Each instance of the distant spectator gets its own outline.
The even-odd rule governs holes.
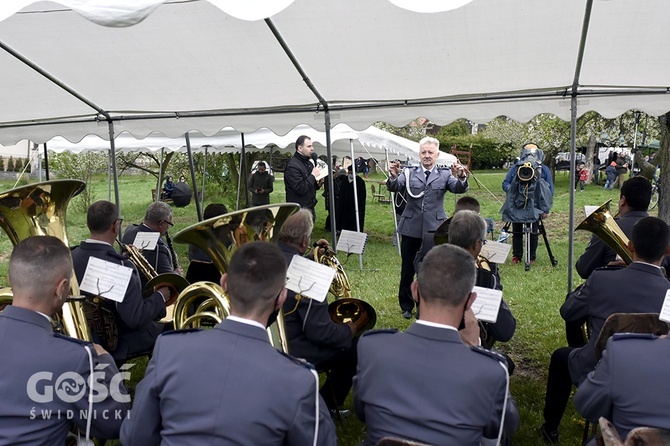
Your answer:
[[[617,178],[616,163],[617,162],[613,161],[607,167],[605,171],[606,175],[606,179],[605,184],[603,190],[612,190],[615,182]]]
[[[181,175],[179,179],[179,183],[186,183],[186,177],[183,175]]]
[[[588,179],[589,173],[584,163],[580,163],[578,167],[576,178],[579,183],[580,187],[580,191],[584,191],[584,187],[586,182]],[[576,191],[576,186],[575,189]]]
[[[616,187],[620,189],[625,180],[625,177],[628,172],[628,168],[629,166],[626,160],[622,154],[616,159],[616,168],[617,174]]]
[[[252,206],[257,206],[270,204],[270,200],[269,196],[273,189],[274,178],[267,172],[265,163],[262,161],[258,163],[257,171],[251,175],[248,181],[248,189],[252,194],[252,198],[251,202]]]
[[[168,175],[165,182],[163,186],[163,198],[171,198],[173,193],[174,189],[173,177],[170,175]]]

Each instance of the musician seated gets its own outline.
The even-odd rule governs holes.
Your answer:
[[[214,264],[208,254],[194,245],[189,245],[188,257],[190,262],[186,274],[186,279],[189,283],[193,283],[201,281],[208,281],[218,283],[220,279],[221,275],[218,269]],[[205,208],[203,214],[205,220],[228,213],[228,211],[224,204],[212,203]]]
[[[666,293],[670,288],[670,283],[665,277],[660,267],[663,257],[669,253],[670,233],[668,226],[663,220],[653,217],[647,217],[640,220],[634,225],[629,246],[633,253],[633,262],[626,268],[614,270],[600,269],[593,272],[583,287],[570,294],[560,310],[561,315],[566,322],[573,322],[587,318],[590,330],[589,342],[582,348],[565,347],[557,349],[552,355],[549,367],[544,413],[545,423],[541,429],[541,434],[547,442],[558,443],[558,428],[570,395],[573,383],[579,385],[596,366],[595,343],[606,320],[612,313],[660,313]]]
[[[9,275],[14,301],[0,313],[0,336],[4,341],[0,350],[0,360],[3,366],[0,382],[0,444],[63,445],[71,428],[75,425],[85,434],[89,409],[89,381],[91,373],[95,370],[95,382],[91,421],[91,434],[99,438],[117,438],[122,421],[127,416],[130,398],[123,387],[115,378],[119,372],[110,355],[100,346],[53,332],[53,321],[49,318],[60,311],[69,294],[72,265],[69,250],[59,239],[49,236],[38,236],[25,239],[16,245],[10,257]],[[76,393],[66,393],[68,384],[77,385]]]
[[[449,243],[461,247],[470,253],[476,261],[477,273],[475,285],[481,287],[499,290],[503,289],[500,279],[497,264],[489,262],[486,258],[480,255],[483,246],[486,241],[486,222],[478,213],[470,210],[463,210],[453,215],[449,233]],[[514,334],[516,326],[516,321],[509,307],[504,300],[501,300],[497,321],[494,323],[480,322],[482,345],[490,350],[496,340],[506,342],[510,340]]]
[[[475,280],[475,262],[471,254],[456,246],[444,244],[435,247],[426,256],[416,282],[412,282],[412,294],[415,300],[421,300],[421,319],[412,324],[404,333],[393,330],[378,330],[365,332],[360,339],[358,350],[358,373],[355,379],[354,396],[354,407],[356,414],[367,425],[365,445],[374,445],[383,437],[389,436],[435,445],[479,445],[483,438],[497,438],[502,424],[503,437],[511,435],[518,427],[519,417],[514,400],[507,393],[508,378],[504,357],[478,346],[479,327],[470,308],[476,296],[472,291]],[[460,337],[457,327],[464,322],[465,327]]]
[[[624,182],[620,189],[619,208],[619,217],[614,220],[626,236],[631,238],[633,227],[637,221],[648,216],[647,210],[651,199],[651,183],[646,179],[640,176],[636,176]],[[604,267],[616,260],[617,255],[598,235],[593,234],[584,252],[577,261],[575,267],[581,278],[586,279],[598,268]]]
[[[335,428],[324,403],[317,393],[318,377],[312,366],[280,353],[270,344],[266,328],[279,310],[286,297],[286,265],[283,255],[275,245],[264,242],[252,242],[241,246],[231,258],[227,273],[222,276],[220,283],[229,296],[231,315],[212,329],[199,331],[194,330],[174,331],[159,337],[155,350],[144,377],[137,387],[132,412],[122,425],[121,440],[124,446],[170,444],[215,445],[336,445]]]
[[[118,338],[111,332],[103,330],[93,333],[94,340],[109,349],[115,360],[122,363],[128,356],[147,351],[152,348],[157,336],[167,328],[157,321],[166,316],[166,306],[174,302],[169,301],[170,291],[167,287],[162,287],[143,299],[140,276],[134,264],[126,257],[117,253],[112,246],[119,234],[122,220],[117,206],[109,201],[99,201],[92,204],[87,211],[87,225],[91,236],[71,251],[76,279],[81,283],[84,277],[90,258],[93,257],[124,266],[133,269],[122,303],[106,299],[100,301],[99,315],[109,323],[115,323],[118,330]],[[92,301],[86,305],[95,305]],[[88,292],[83,294],[92,297]]]
[[[289,351],[293,355],[304,359],[315,365],[318,370],[330,370],[329,377],[322,387],[320,392],[332,412],[343,404],[352,386],[352,379],[356,372],[356,343],[354,339],[355,327],[351,322],[346,324],[333,322],[329,314],[327,301],[319,302],[313,299],[302,297],[289,290],[283,307]],[[310,239],[313,228],[312,214],[309,210],[301,209],[286,220],[279,233],[279,246],[285,257],[288,266],[295,255],[303,256],[310,247]]]
[[[137,225],[132,225],[127,228],[123,235],[122,240],[123,244],[134,245],[135,239],[138,233],[143,232],[156,232],[160,233],[157,244],[153,250],[143,249],[142,245],[135,247],[141,250],[143,255],[156,272],[157,274],[170,273],[182,275],[183,271],[179,266],[173,250],[163,239],[170,228],[174,226],[172,222],[173,217],[172,208],[167,203],[158,201],[150,204],[146,211],[143,222]],[[148,281],[147,277],[142,276],[142,287],[144,287]]]
[[[608,342],[601,361],[595,369],[580,386],[574,398],[574,404],[579,413],[592,422],[597,423],[600,417],[610,417],[620,437],[625,439],[631,430],[638,427],[647,426],[670,430],[670,419],[667,415],[670,411],[670,401],[667,397],[670,387],[666,366],[670,367],[670,341],[666,335],[660,337],[650,334],[637,334],[623,333],[614,335]]]
[[[462,210],[470,210],[479,214],[480,210],[480,204],[476,198],[470,196],[466,196],[458,199],[455,205],[454,214],[440,225],[436,231],[429,231],[424,234],[421,247],[417,253],[414,261],[415,271],[418,272],[424,257],[436,244],[445,243],[448,241],[449,227],[455,214]]]

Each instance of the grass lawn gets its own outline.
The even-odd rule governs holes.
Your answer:
[[[547,368],[551,354],[556,348],[565,345],[564,325],[558,311],[567,293],[569,194],[569,178],[567,172],[557,172],[553,211],[545,222],[552,252],[558,261],[558,267],[552,267],[541,237],[538,248],[537,263],[526,273],[522,265],[505,264],[500,267],[505,297],[517,320],[517,330],[513,339],[506,344],[498,343],[495,347],[511,356],[517,365],[511,381],[511,390],[521,414],[521,425],[513,439],[515,445],[541,445],[537,432],[541,424]],[[394,228],[391,205],[372,202],[370,184],[384,179],[380,173],[368,179],[365,230],[369,235],[361,270],[357,255],[340,257],[352,285],[354,296],[364,299],[374,306],[377,312],[377,328],[394,327],[405,330],[410,322],[402,318],[397,301],[397,288],[400,270],[400,259],[397,248],[392,243]],[[145,175],[125,175],[119,179],[122,215],[125,225],[140,222],[146,208],[151,203],[151,188],[155,186],[153,178]],[[479,187],[472,181],[468,194],[477,198],[482,205],[481,215],[496,220],[495,237],[502,228],[499,210],[505,197],[501,189],[505,171],[485,171],[474,173],[483,186]],[[576,224],[583,220],[583,205],[599,205],[613,197],[612,214],[617,212],[619,190],[605,191],[597,185],[587,185],[585,192],[576,192]],[[561,444],[574,445],[580,443],[583,421],[570,402],[561,426]],[[86,237],[85,212],[79,210],[75,198],[69,207],[67,216],[69,243],[73,246]],[[357,445],[364,435],[364,426],[352,415],[338,425],[339,445]],[[174,233],[198,221],[193,201],[188,207],[174,209]],[[11,245],[4,233],[0,237],[0,286],[7,286],[6,274]],[[330,234],[324,231],[324,199],[320,194],[313,240],[322,237],[330,240]],[[96,199],[107,199],[107,177],[98,177],[92,187]],[[575,256],[581,254],[591,234],[577,230],[574,249]],[[271,198],[273,203],[284,202],[283,180],[279,174]],[[174,244],[182,266],[186,270],[188,263],[186,245]],[[146,360],[138,360],[137,366],[132,369],[134,383],[140,379],[146,365]],[[447,194],[444,207],[451,215],[457,196]],[[205,202],[234,203],[234,197],[218,197]],[[14,184],[0,181],[0,190],[9,190]],[[351,409],[351,396],[344,407]],[[575,271],[576,284],[581,282]]]

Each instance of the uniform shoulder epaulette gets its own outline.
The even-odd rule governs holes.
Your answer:
[[[398,328],[389,328],[385,329],[368,330],[361,334],[361,337],[376,334],[394,334],[398,332]]]
[[[480,346],[470,346],[471,350],[478,353],[488,356],[496,360],[505,364],[507,363],[505,357],[498,353],[494,351],[490,350],[488,350]]]
[[[81,345],[92,345],[92,343],[88,341],[83,340],[69,336],[56,332],[54,332],[54,336],[58,338],[72,342]]]
[[[277,350],[280,354],[286,358],[287,358],[295,364],[301,366],[310,370],[314,370],[315,369],[314,365],[305,360],[305,359],[292,356],[286,353]]]
[[[612,337],[614,342],[615,341],[626,339],[647,339],[651,340],[659,337],[651,333],[615,333]]]
[[[199,332],[204,330],[200,328],[188,328],[186,329],[172,330],[161,333],[160,337],[161,336],[164,336],[176,334],[182,334],[186,333]]]

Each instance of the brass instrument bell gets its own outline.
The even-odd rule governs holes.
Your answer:
[[[612,216],[609,211],[611,198],[588,216],[577,226],[575,230],[586,230],[596,235],[622,258],[628,266],[633,260],[632,253],[628,247],[629,239],[621,229]]]

